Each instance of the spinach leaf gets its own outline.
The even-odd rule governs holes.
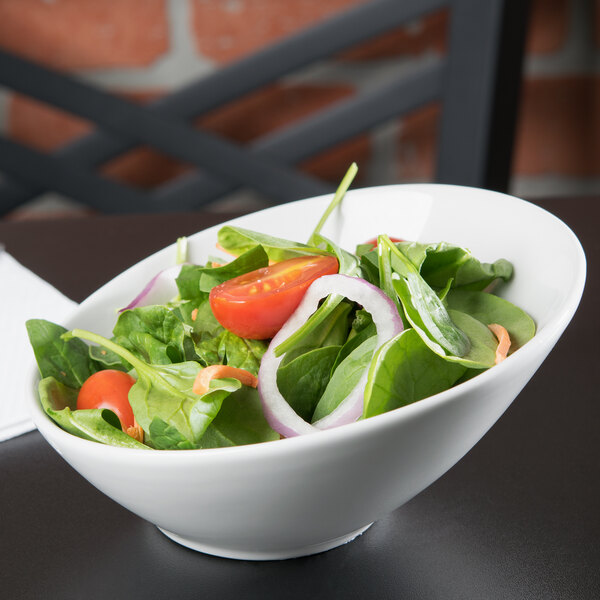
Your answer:
[[[369,338],[356,348],[341,362],[334,372],[328,384],[315,409],[312,420],[313,422],[317,421],[331,413],[350,393],[359,382],[361,378],[370,364],[377,341],[377,335]]]
[[[200,301],[204,299],[203,293],[209,292],[213,287],[231,279],[269,265],[269,259],[262,246],[258,245],[251,248],[232,261],[219,267],[204,267],[197,265],[184,265],[176,281],[182,299]]]
[[[379,263],[378,252],[373,250],[371,245],[369,245],[370,250],[360,256],[360,265],[362,277],[367,281],[372,284],[380,288]]]
[[[161,305],[152,305],[126,310],[120,314],[113,330],[113,342],[125,348],[141,359],[152,364],[167,364],[181,362],[184,356],[184,344],[185,330],[181,321],[168,307]]]
[[[401,301],[406,318],[433,350],[439,354],[449,353],[455,356],[463,356],[469,350],[469,341],[467,337],[451,320],[442,302],[438,296],[421,276],[417,268],[391,241],[388,236],[383,235],[378,238],[381,252],[388,251],[393,272],[393,286]]]
[[[478,290],[482,290],[495,280],[500,279],[507,281],[511,278],[513,270],[511,263],[503,258],[491,263],[482,263],[472,255],[468,249],[452,245],[445,242],[434,244],[405,241],[393,244],[419,272],[428,285],[433,288],[446,288],[450,279],[452,288]],[[377,250],[368,245],[363,250],[360,256],[363,275],[370,282],[381,287]]]
[[[218,339],[218,346],[217,353],[222,362],[219,364],[226,364],[234,367],[244,369],[257,376],[261,359],[268,346],[267,342],[263,340],[255,340],[242,338],[225,329]]]
[[[184,264],[181,269],[176,279],[176,283],[179,293],[180,300],[185,300],[197,302],[202,301],[207,295],[200,291],[200,278],[201,274],[200,269],[203,268],[196,265]]]
[[[217,414],[225,397],[241,387],[240,381],[233,379],[212,380],[210,391],[202,395],[195,394],[191,389],[201,367],[197,362],[189,361],[175,364],[151,365],[137,357],[126,349],[99,335],[79,329],[75,329],[62,337],[79,337],[101,345],[116,353],[132,365],[137,375],[137,380],[129,392],[129,398],[136,420],[143,429],[150,434],[149,444],[153,444],[152,434],[150,428],[152,421],[157,417],[174,428],[193,445],[197,444],[211,422]]]
[[[313,234],[311,241],[314,243],[315,247],[329,254],[333,254],[337,258],[339,267],[337,273],[352,276],[358,276],[360,273],[360,264],[357,257],[343,249],[332,241],[319,234]]]
[[[305,323],[275,349],[276,357],[288,352],[294,347],[309,346],[308,338],[317,330],[321,328],[343,299],[343,296],[336,294],[331,294],[324,300],[316,311],[309,317]],[[360,273],[360,265],[358,259],[353,255],[342,249],[331,241],[315,232],[310,239],[319,245],[319,249],[330,254],[334,254],[338,260],[339,269],[338,273],[357,277]]]
[[[306,421],[310,421],[315,409],[329,382],[333,366],[341,346],[326,346],[308,351],[295,358],[286,364],[279,367],[277,374],[277,385],[281,394],[298,415]]]
[[[447,361],[431,351],[414,329],[407,329],[381,346],[373,358],[370,369],[364,397],[364,410],[363,414],[365,418],[380,414],[409,404],[443,391],[453,386],[466,370],[464,366]]]
[[[353,303],[344,300],[335,306],[318,328],[311,329],[300,341],[301,345],[294,346],[286,353],[282,364],[286,364],[302,354],[311,350],[327,346],[342,346],[345,342],[349,333],[349,316],[353,308]]]
[[[70,388],[80,388],[87,378],[98,370],[98,366],[89,354],[88,346],[80,340],[73,339],[66,341],[61,337],[67,330],[63,327],[46,320],[38,319],[31,319],[26,322],[26,328],[42,378],[52,377]]]
[[[218,415],[211,423],[198,445],[199,448],[210,448],[253,444],[277,440],[281,437],[269,426],[264,416],[260,399],[257,391],[253,388],[243,387],[226,398],[223,403]]]
[[[205,301],[199,306],[191,335],[193,341],[195,356],[205,366],[219,364],[227,364],[234,367],[243,368],[257,375],[261,359],[268,346],[267,341],[241,338],[221,326],[212,313],[209,302]]]
[[[494,323],[498,323],[506,328],[511,338],[511,353],[522,346],[535,335],[536,327],[532,318],[524,311],[510,302],[500,297],[485,292],[462,290],[452,290],[445,299],[448,307],[468,314],[487,325]]]
[[[452,279],[454,288],[482,290],[493,281],[497,279],[509,280],[513,271],[511,263],[504,259],[500,259],[492,263],[482,263],[467,249],[444,242],[433,244],[426,244],[415,242],[399,242],[396,247],[419,269],[422,276],[432,288],[443,288],[448,280]]]
[[[448,312],[452,320],[464,333],[468,338],[470,342],[469,351],[461,357],[450,355],[444,356],[445,360],[463,365],[469,368],[480,369],[488,368],[494,366],[495,362],[495,354],[498,343],[496,338],[486,325],[466,313],[449,309]]]
[[[101,369],[114,369],[124,371],[129,371],[129,366],[125,364],[123,360],[116,354],[104,348],[97,346],[88,346],[89,354],[92,360],[96,362]]]
[[[159,417],[155,415],[149,426],[149,434],[154,448],[161,450],[182,450],[195,449],[197,446],[181,434],[175,426],[169,424]]]
[[[351,334],[340,350],[340,351],[332,368],[332,372],[336,370],[343,360],[360,345],[369,338],[377,334],[376,328],[372,320],[371,323],[358,331],[352,330]]]
[[[40,381],[38,389],[41,404],[47,414],[63,429],[69,433],[81,438],[109,445],[133,448],[150,449],[144,445],[122,431],[119,419],[115,413],[107,409],[93,409],[75,410],[78,391],[65,385],[53,377],[46,377]]]
[[[328,254],[305,244],[279,238],[238,227],[228,226],[223,226],[218,233],[218,243],[224,250],[236,256],[238,256],[252,249],[258,245],[262,246],[270,260],[278,262],[284,260],[308,254]]]
[[[412,269],[408,269],[398,278],[393,280],[393,285],[402,303],[406,318],[432,350],[441,355],[448,354],[459,356],[465,355],[469,349],[469,339],[452,321],[446,309],[438,296],[411,265]]]

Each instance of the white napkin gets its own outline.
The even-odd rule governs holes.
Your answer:
[[[34,360],[25,327],[25,321],[30,318],[43,318],[59,323],[66,317],[76,304],[51,285],[22,265],[6,252],[0,244],[0,365],[4,374],[2,391],[0,395],[0,441],[6,440],[36,428],[30,418],[24,393],[25,387],[24,380],[29,377]]]

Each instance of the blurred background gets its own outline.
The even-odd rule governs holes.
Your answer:
[[[366,0],[37,0],[0,0],[0,48],[74,76],[140,104],[154,100],[257,50]],[[528,30],[510,192],[525,198],[600,194],[600,0],[533,0]],[[196,121],[198,126],[243,144],[347,97],[393,73],[409,72],[416,65],[429,63],[446,50],[447,11],[440,11],[305,70],[210,112]],[[301,165],[303,170],[336,184],[354,160],[360,168],[357,186],[433,180],[439,108],[435,102],[317,156]],[[0,133],[43,153],[55,150],[92,130],[92,123],[0,87]],[[105,164],[100,170],[107,177],[146,189],[162,184],[192,168],[141,146]],[[7,214],[6,219],[26,219],[88,214],[91,210],[62,195],[48,192]],[[238,193],[219,202],[217,210],[246,211],[267,205],[258,194]]]

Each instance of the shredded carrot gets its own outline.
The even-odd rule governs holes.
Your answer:
[[[227,250],[222,246],[218,243],[216,243],[215,247],[219,250],[228,254],[232,256],[236,256],[237,255]]]
[[[211,379],[232,378],[238,379],[243,384],[252,387],[257,387],[258,380],[254,375],[245,369],[237,368],[226,365],[212,365],[201,370],[198,374],[192,388],[193,392],[200,395],[207,393]]]
[[[196,320],[198,312],[198,309],[196,308],[192,310],[191,315],[191,320],[194,321]]]
[[[144,442],[144,432],[141,426],[135,422],[134,426],[128,427],[125,431],[126,434],[133,438],[142,443]]]
[[[510,337],[508,331],[502,326],[498,324],[490,324],[488,327],[496,337],[498,340],[498,346],[496,352],[495,364],[497,364],[504,360],[507,356],[511,343]]]

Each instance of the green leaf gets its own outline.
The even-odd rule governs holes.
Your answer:
[[[104,348],[97,346],[88,346],[89,354],[92,360],[96,362],[102,369],[114,369],[128,372],[129,368],[118,355]]]
[[[217,364],[226,364],[233,367],[245,369],[255,375],[257,375],[260,365],[260,361],[268,346],[267,342],[263,340],[254,340],[242,338],[226,330],[219,336],[217,353],[222,362]]]
[[[117,415],[108,409],[94,409],[76,410],[77,390],[68,387],[53,377],[46,377],[40,381],[38,389],[41,404],[45,411],[61,428],[77,437],[109,445],[132,448],[150,449],[144,445],[122,431]]]
[[[449,309],[448,312],[452,320],[464,333],[468,338],[470,342],[469,351],[461,357],[450,355],[444,356],[445,360],[461,364],[469,368],[482,369],[494,366],[495,362],[495,355],[498,342],[494,335],[485,324],[471,316],[462,312]]]
[[[189,361],[175,364],[151,365],[140,359],[124,348],[97,334],[78,329],[74,330],[65,336],[79,337],[101,345],[116,353],[131,364],[137,374],[137,380],[129,392],[129,398],[136,420],[145,432],[149,433],[152,421],[157,417],[177,429],[179,433],[193,445],[197,444],[211,422],[218,413],[224,398],[242,385],[235,379],[212,380],[210,391],[202,395],[195,394],[192,389],[196,376],[202,367],[198,362]],[[151,434],[149,443],[153,443]]]
[[[319,234],[313,234],[311,240],[318,249],[328,254],[332,254],[337,258],[339,267],[337,273],[352,276],[358,276],[360,273],[360,266],[359,259],[354,255],[348,252],[327,238]]]
[[[73,388],[80,388],[87,378],[98,370],[98,366],[90,356],[87,345],[80,340],[74,339],[67,341],[61,337],[67,331],[64,327],[42,319],[31,319],[26,322],[27,331],[42,378],[52,377],[67,386]]]
[[[194,300],[199,302],[204,300],[204,293],[208,293],[214,287],[224,282],[252,271],[268,266],[270,260],[262,246],[258,245],[248,250],[234,260],[219,267],[204,267],[197,265],[184,265],[176,281],[179,289],[181,298],[185,300]]]
[[[366,252],[360,256],[360,262],[361,274],[364,279],[370,283],[380,288],[379,262],[378,253],[377,251],[373,250],[371,245],[369,245],[370,251]]]
[[[277,440],[281,438],[279,434],[272,430],[264,416],[259,395],[255,389],[243,386],[241,389],[233,393],[224,400],[218,415],[213,421],[200,441],[198,447],[203,448],[208,448],[245,445]]]
[[[369,324],[357,330],[353,328],[347,340],[342,347],[332,368],[332,372],[336,370],[343,360],[360,345],[369,338],[374,336],[378,333],[372,319]]]
[[[159,417],[157,415],[151,422],[149,426],[149,434],[154,448],[163,450],[170,449],[184,450],[195,449],[196,445],[191,442],[180,433],[175,426],[170,425]]]
[[[315,422],[325,417],[335,410],[339,405],[350,393],[356,386],[370,364],[377,341],[377,335],[369,338],[349,354],[340,364],[334,372],[321,398],[318,403],[313,415],[312,421]]]
[[[294,346],[286,353],[282,364],[286,364],[298,356],[313,349],[320,348],[327,346],[342,346],[348,337],[350,325],[349,320],[350,314],[353,308],[353,303],[347,301],[343,301],[336,305],[332,310],[318,326],[311,329],[301,338],[300,345]]]
[[[170,309],[162,305],[152,305],[126,310],[121,313],[113,330],[113,339],[116,344],[125,348],[143,360],[152,364],[167,364],[181,362],[184,356],[184,343],[185,331],[182,322]]]
[[[432,288],[443,288],[449,279],[453,279],[453,288],[474,289],[481,290],[497,279],[509,280],[512,275],[513,269],[511,263],[502,258],[492,263],[482,263],[467,249],[444,242],[433,244],[424,244],[416,242],[399,242],[396,247],[419,269],[422,276]]]
[[[309,346],[308,338],[312,335],[314,331],[324,326],[325,322],[332,314],[343,299],[343,296],[336,294],[331,294],[324,300],[316,311],[309,317],[305,323],[288,338],[280,344],[275,350],[275,355],[278,356],[291,351],[293,347]],[[312,239],[314,242],[319,244],[319,249],[329,254],[334,254],[338,260],[339,267],[338,273],[352,276],[356,276],[360,274],[360,267],[358,259],[329,240],[319,234],[313,234]]]
[[[506,328],[511,339],[510,353],[521,347],[535,335],[536,327],[532,318],[524,311],[510,302],[500,297],[485,292],[462,290],[453,290],[446,296],[446,304],[451,308],[468,314],[487,325],[494,323],[499,324]]]
[[[445,360],[430,350],[414,329],[407,329],[381,346],[373,358],[370,368],[364,398],[364,410],[363,414],[365,418],[380,414],[412,403],[451,388],[466,371],[466,367]]]
[[[249,250],[234,260],[222,266],[202,269],[199,283],[201,292],[209,292],[215,286],[234,278],[267,266],[269,265],[269,258],[263,247],[259,245]]]
[[[266,252],[270,260],[277,262],[288,259],[309,254],[328,254],[305,244],[279,238],[238,227],[228,226],[223,226],[218,233],[218,241],[220,246],[229,253],[238,256],[250,250],[258,245],[262,246]]]
[[[394,287],[401,301],[407,319],[433,351],[441,355],[449,354],[456,356],[463,356],[469,351],[469,342],[468,338],[451,319],[442,302],[436,294],[417,273],[408,272],[406,276],[393,280]]]
[[[445,288],[451,279],[452,288],[482,290],[498,278],[507,281],[511,278],[513,270],[511,263],[504,259],[500,259],[492,263],[483,263],[474,257],[468,249],[455,246],[446,242],[434,243],[424,243],[409,241],[395,243],[394,245],[419,272],[430,287],[435,288]],[[377,250],[366,244],[360,253],[363,276],[372,283],[379,286],[379,267],[377,263]]]
[[[197,302],[204,300],[208,295],[200,291],[200,284],[201,268],[195,265],[183,264],[176,279],[176,283],[179,293],[180,299]]]
[[[341,346],[327,346],[313,349],[300,355],[286,364],[279,367],[277,374],[277,385],[281,394],[298,415],[306,421],[310,421],[317,405],[326,388],[331,376],[331,372]]]
[[[393,286],[402,304],[406,318],[419,333],[426,343],[438,354],[448,353],[455,356],[463,356],[469,351],[469,339],[451,320],[440,298],[421,276],[417,268],[391,241],[388,236],[379,236],[378,240],[382,251],[389,250],[390,261],[394,273]]]

